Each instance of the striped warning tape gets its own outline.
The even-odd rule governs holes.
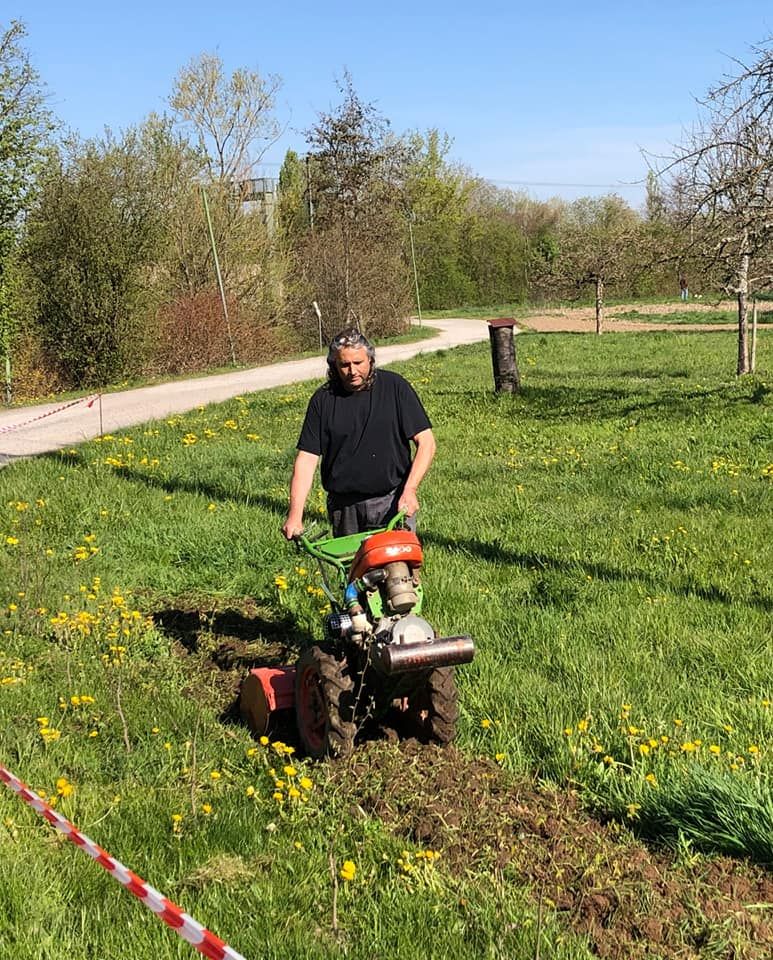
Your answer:
[[[0,427],[0,434],[11,432],[34,423],[70,408],[87,400],[87,407],[91,408],[100,394],[95,394],[87,397],[82,397],[52,410],[22,422],[10,425]]]
[[[209,960],[246,960],[243,956],[234,950],[118,861],[113,858],[54,809],[6,768],[0,764],[0,779],[27,804],[105,869],[120,883],[142,902],[167,925]]]

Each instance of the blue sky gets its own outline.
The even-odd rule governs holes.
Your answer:
[[[257,173],[275,175],[287,147],[304,151],[304,133],[319,112],[338,103],[335,79],[347,68],[362,99],[375,102],[397,132],[436,127],[453,137],[452,157],[482,176],[540,198],[617,192],[636,206],[644,196],[643,187],[629,185],[647,175],[640,148],[662,153],[696,117],[695,98],[735,68],[730,58],[749,59],[749,47],[773,35],[773,4],[768,0],[691,0],[550,2],[430,2],[354,3],[262,2],[143,0],[121,6],[92,0],[4,0],[0,24],[20,18],[28,27],[27,47],[49,93],[51,110],[67,125],[87,137],[136,124],[152,110],[162,112],[176,72],[196,54],[215,51],[229,70],[242,66],[283,77],[276,113],[286,130]]]

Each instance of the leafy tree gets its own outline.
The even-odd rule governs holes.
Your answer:
[[[18,243],[22,219],[30,201],[36,173],[44,158],[47,138],[51,128],[50,116],[45,107],[43,91],[37,74],[22,43],[27,31],[20,21],[11,21],[10,25],[0,32],[0,349],[5,360],[6,400],[11,400],[10,344],[14,326],[15,310],[8,272]]]
[[[304,164],[294,150],[289,149],[286,153],[278,178],[278,207],[277,214],[280,233],[283,238],[296,238],[304,234],[310,227],[309,200],[307,189],[307,176]]]
[[[467,272],[475,286],[477,304],[498,303],[523,300],[527,293],[529,258],[528,240],[518,221],[516,213],[517,196],[510,191],[500,189],[484,181],[477,181],[471,194],[470,207],[464,231],[462,257]]]
[[[405,137],[408,157],[404,178],[407,213],[411,216],[421,303],[430,308],[444,308],[474,301],[474,289],[461,261],[461,252],[463,233],[473,181],[467,172],[449,163],[447,157],[451,147],[451,139],[434,128],[423,134],[415,132]]]
[[[108,133],[104,139],[83,142],[73,137],[65,145],[61,156],[52,160],[41,179],[40,197],[29,218],[25,260],[36,298],[40,339],[46,351],[66,383],[75,387],[103,385],[140,369],[145,347],[144,321],[153,305],[153,287],[151,281],[163,237],[163,213],[166,200],[164,178],[159,178],[153,148],[159,130],[145,128],[127,131],[119,141]]]

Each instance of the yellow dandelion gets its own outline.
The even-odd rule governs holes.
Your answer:
[[[57,794],[62,797],[68,797],[73,793],[74,789],[73,785],[64,777],[59,777],[56,782],[56,786]]]
[[[341,869],[339,873],[340,878],[346,882],[350,882],[355,878],[356,872],[356,866],[354,862],[350,860],[345,860],[342,865]]]

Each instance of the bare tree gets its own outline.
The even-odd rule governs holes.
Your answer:
[[[236,183],[248,177],[252,169],[279,134],[280,128],[273,114],[276,95],[281,85],[280,77],[272,75],[265,78],[253,70],[238,69],[227,77],[221,58],[212,54],[200,54],[178,73],[169,102],[178,120],[192,127],[199,148],[206,161],[210,179],[222,182]]]
[[[568,206],[558,226],[558,252],[548,265],[554,285],[563,288],[571,286],[579,292],[585,285],[592,285],[595,293],[596,333],[603,333],[604,301],[607,285],[621,282],[630,276],[639,261],[644,262],[640,252],[643,241],[642,222],[636,213],[617,195],[610,195],[598,198],[581,198]]]
[[[226,291],[254,313],[272,309],[278,286],[279,259],[274,257],[270,237],[258,202],[253,202],[252,170],[281,132],[273,113],[281,78],[271,75],[265,78],[255,71],[240,68],[228,75],[219,56],[206,53],[194,58],[178,73],[169,102],[180,125],[190,137],[201,159],[201,168],[181,189],[170,227],[174,242],[174,271],[187,297],[195,298],[212,286],[218,266],[223,286],[223,311],[228,325]],[[209,218],[205,216],[200,190],[206,189]],[[209,243],[209,219],[215,244]]]
[[[670,183],[671,195],[680,201],[676,213],[689,237],[687,248],[702,259],[707,270],[717,276],[725,290],[737,299],[738,313],[737,374],[750,373],[747,314],[749,296],[752,289],[765,289],[773,283],[769,255],[773,234],[773,51],[773,37],[753,50],[757,58],[750,67],[739,63],[739,73],[710,91],[701,103],[702,113],[693,130],[662,169]]]
[[[406,199],[403,187],[406,159],[406,144],[390,135],[388,122],[373,105],[362,100],[355,91],[350,75],[346,74],[339,87],[343,100],[335,110],[321,114],[306,136],[310,148],[309,181],[314,211],[313,230],[295,242],[296,285],[306,302],[317,301],[328,324],[358,324],[375,336],[401,330],[410,311],[410,278],[404,254],[404,239],[407,233]]]

